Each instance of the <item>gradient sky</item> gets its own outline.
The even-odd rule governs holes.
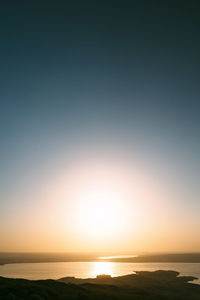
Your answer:
[[[0,114],[0,231],[1,238],[0,251],[94,251],[98,250],[143,251],[200,251],[200,198],[199,186],[200,170],[200,101],[199,97],[200,63],[200,1],[122,1],[12,1],[1,5],[0,16],[0,30],[1,38],[0,59],[1,63]],[[124,217],[128,222],[120,236],[102,240],[84,234],[73,217],[75,213],[75,191],[84,191],[83,182],[87,188],[87,196],[94,185],[111,187],[112,193],[123,191],[123,196],[128,191],[127,199],[120,200],[120,208],[125,208]]]

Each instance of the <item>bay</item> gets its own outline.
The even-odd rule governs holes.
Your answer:
[[[130,274],[137,271],[144,271],[167,270],[172,270],[180,272],[180,275],[198,277],[199,279],[194,281],[196,283],[200,283],[200,263],[132,263],[110,262],[101,262],[56,262],[48,263],[24,263],[6,264],[0,266],[0,276],[11,278],[22,278],[34,280],[43,279],[58,279],[64,277],[89,278],[95,277],[100,274],[108,274],[112,276],[118,276]]]

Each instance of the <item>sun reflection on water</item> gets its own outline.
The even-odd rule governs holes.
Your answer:
[[[95,277],[98,275],[103,275],[101,274],[113,276],[113,263],[111,262],[93,262],[92,265],[92,276]]]

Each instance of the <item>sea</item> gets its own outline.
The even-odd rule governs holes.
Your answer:
[[[193,276],[199,278],[192,282],[200,284],[200,263],[133,263],[96,261],[94,262],[54,262],[32,263],[19,263],[0,265],[0,276],[11,278],[21,278],[34,280],[45,279],[57,279],[65,277],[88,278],[93,278],[101,274],[107,274],[113,276],[119,276],[124,275],[131,274],[137,271],[144,271],[167,270],[172,270],[180,272],[180,275],[187,276]]]

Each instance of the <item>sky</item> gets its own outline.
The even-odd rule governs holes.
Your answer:
[[[200,77],[200,55],[199,20],[200,1],[111,1],[10,1],[1,5],[0,18],[0,74],[1,78],[0,99],[0,251],[112,251],[189,252],[200,252],[200,217],[199,183],[200,173],[200,117],[199,83]]]

